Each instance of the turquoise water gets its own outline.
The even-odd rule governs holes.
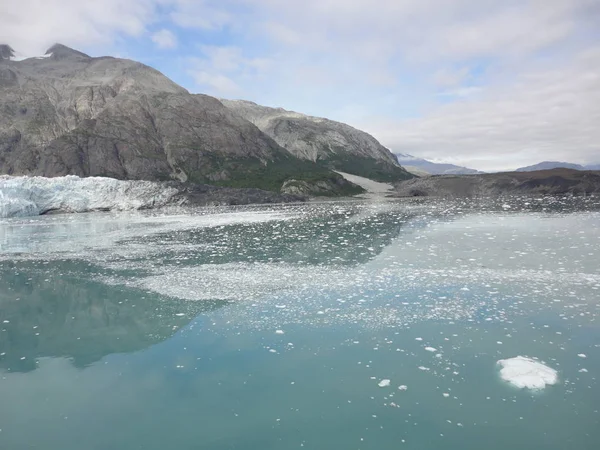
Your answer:
[[[600,449],[600,210],[597,198],[582,199],[506,199],[496,202],[443,202],[321,203],[305,205],[70,215],[0,221],[0,449],[338,449],[504,449],[509,448]],[[498,360],[520,355],[536,358],[558,372],[558,383],[536,391],[516,388],[499,376]]]

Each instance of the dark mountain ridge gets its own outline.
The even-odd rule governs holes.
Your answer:
[[[600,171],[581,171],[561,168],[557,169],[529,172],[513,172],[467,175],[438,175],[396,183],[394,196],[403,197],[425,196],[448,197],[461,197],[494,196],[509,194],[526,195],[561,195],[568,194],[579,195],[600,193]]]

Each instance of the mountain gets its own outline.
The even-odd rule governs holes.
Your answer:
[[[451,164],[435,163],[407,154],[396,153],[395,156],[400,164],[409,171],[417,175],[429,174],[429,175],[452,174],[477,174],[482,172],[464,167]]]
[[[565,168],[577,170],[584,170],[584,166],[577,164],[555,161],[545,161],[534,165],[523,167],[516,169],[516,172],[528,172],[540,170],[546,170],[558,168]]]
[[[264,107],[252,102],[239,100],[221,100],[224,105],[241,117],[251,122],[293,155],[304,160],[314,162],[323,167],[386,182],[412,178],[411,174],[401,167],[391,152],[370,135],[345,124],[323,118],[313,117],[279,108]]]
[[[540,195],[586,194],[600,193],[600,172],[572,170],[572,169],[559,168],[555,169],[530,172],[513,172],[467,175],[438,175],[400,182],[395,185],[395,196],[402,197],[428,196],[447,197],[462,197],[495,196],[509,194],[528,195],[526,194]]]
[[[297,158],[252,124],[227,108],[217,99],[204,95],[193,95],[154,69],[134,61],[109,57],[95,58],[57,43],[44,56],[17,61],[11,60],[12,49],[6,45],[0,47],[0,151],[0,174],[19,175],[39,175],[49,177],[68,175],[109,177],[118,179],[159,181],[173,180],[233,187],[248,187],[279,191],[287,183],[296,194],[298,188],[293,183],[303,182],[303,194],[347,195],[363,191],[339,175],[312,162]]]
[[[523,167],[515,170],[518,172],[526,172],[540,170],[544,170],[558,168],[565,168],[577,170],[600,170],[600,164],[590,165],[586,165],[586,166],[578,164],[564,162],[554,161],[545,161],[534,165]]]

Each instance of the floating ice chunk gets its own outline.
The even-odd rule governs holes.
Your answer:
[[[430,368],[423,366],[419,366],[418,369],[424,371],[429,371],[430,369]]]
[[[390,386],[391,381],[388,379],[382,379],[378,384],[379,387],[386,387]]]
[[[583,368],[578,371],[581,373],[587,373],[588,371],[587,369]]]
[[[284,331],[282,330],[276,330],[275,333],[281,335],[285,334],[284,333]]]
[[[583,353],[576,355],[581,358],[587,358],[587,355],[583,354]]]
[[[533,359],[521,356],[508,359],[500,360],[496,363],[503,367],[500,372],[501,378],[519,388],[538,389],[542,389],[547,385],[553,385],[557,383],[558,379],[557,371]]]
[[[414,339],[417,341],[421,341],[424,339],[420,337],[418,337]]]
[[[451,395],[448,393],[443,393],[443,395],[446,399],[447,398]]]
[[[182,317],[186,315],[183,313],[178,313],[176,314],[175,315],[175,316],[180,317]]]
[[[425,350],[429,352],[436,352],[437,350],[436,348],[432,347],[425,347]]]
[[[406,391],[407,390],[407,386],[405,385],[401,385],[397,388],[402,391]]]

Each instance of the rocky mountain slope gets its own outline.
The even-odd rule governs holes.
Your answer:
[[[407,154],[397,153],[394,155],[402,166],[408,171],[420,176],[426,174],[430,175],[453,174],[457,175],[462,174],[477,174],[482,172],[472,169],[452,164],[436,163]]]
[[[380,181],[395,181],[412,178],[411,174],[401,167],[391,152],[370,135],[345,124],[322,118],[309,116],[279,108],[272,108],[258,105],[252,102],[239,100],[222,100],[223,104],[241,117],[251,122],[296,157],[319,164],[324,167]]]
[[[406,181],[396,184],[394,196],[402,197],[425,196],[458,197],[493,196],[512,194],[556,195],[569,194],[585,194],[600,193],[600,172],[594,171],[580,171],[569,169],[555,169],[533,172],[513,172],[471,175],[439,175]]]
[[[363,191],[338,175],[312,162],[296,158],[252,124],[231,111],[215,98],[203,95],[193,95],[154,69],[137,62],[109,57],[93,58],[57,43],[45,56],[18,61],[11,60],[12,49],[6,45],[1,48],[0,71],[0,173],[14,175],[40,175],[50,177],[67,175],[100,176],[132,180],[175,180],[234,187],[250,187],[278,191],[289,180],[306,182],[305,194],[312,194],[312,184],[318,182],[328,187],[327,194],[344,195]]]
[[[528,172],[540,170],[546,170],[558,168],[564,168],[578,170],[600,170],[600,164],[590,165],[585,166],[583,165],[571,163],[555,161],[544,161],[534,165],[523,167],[516,169],[516,172]]]

